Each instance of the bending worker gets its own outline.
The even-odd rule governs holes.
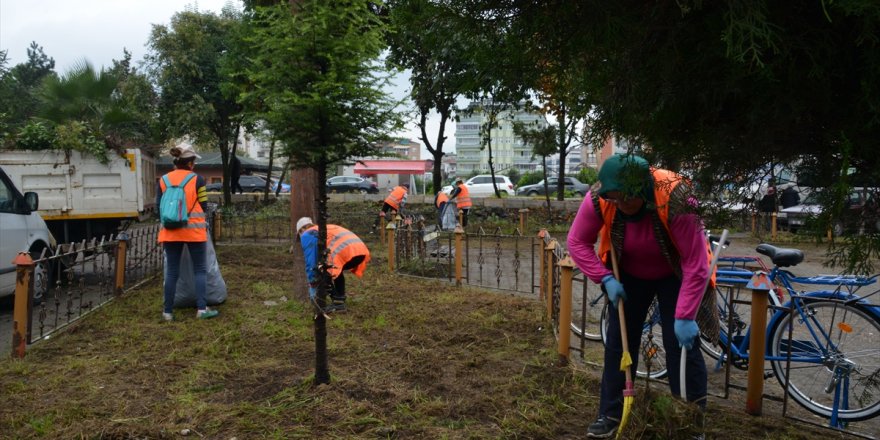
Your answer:
[[[443,213],[445,206],[449,200],[449,197],[444,191],[440,190],[435,197],[435,206],[437,207],[438,217],[438,224],[442,229],[443,223]]]
[[[568,237],[569,251],[577,266],[594,282],[602,285],[613,307],[624,307],[633,374],[637,369],[643,324],[652,301],[657,298],[660,311],[669,385],[674,395],[679,395],[679,377],[680,347],[687,347],[687,399],[705,408],[707,388],[707,373],[702,354],[696,345],[700,330],[696,320],[705,291],[710,265],[709,249],[701,220],[696,213],[696,201],[691,195],[691,186],[679,175],[670,171],[650,168],[646,160],[638,156],[617,154],[610,157],[602,166],[598,177],[600,186],[593,188],[580,207]],[[587,428],[589,438],[606,438],[615,434],[622,416],[625,375],[619,368],[622,354],[619,314],[611,312],[605,349],[598,418]],[[708,323],[704,329],[707,335],[717,334],[719,323],[708,318],[714,305],[714,294],[709,294],[699,321]],[[616,279],[611,268],[612,246],[617,257],[620,279]],[[594,246],[600,238],[597,252]]]
[[[467,186],[463,182],[462,178],[456,178],[455,187],[450,195],[450,201],[455,199],[457,207],[461,213],[462,219],[462,227],[466,227],[468,222],[468,214],[471,207],[472,203]]]
[[[386,217],[390,211],[398,212],[403,208],[406,203],[409,184],[403,184],[393,188],[389,195],[385,199],[381,211]],[[377,228],[379,223],[379,217],[377,217],[375,223],[374,221],[373,229]]]
[[[362,277],[370,258],[369,250],[360,238],[352,232],[340,226],[327,224],[327,248],[329,253],[327,259],[328,267],[327,272],[332,282],[331,298],[332,303],[325,308],[324,312],[346,312],[346,292],[344,271],[349,270],[358,277]],[[309,217],[302,217],[297,222],[296,226],[304,254],[306,275],[310,286],[309,293],[311,299],[315,299],[321,274],[319,265],[318,250],[318,228]]]

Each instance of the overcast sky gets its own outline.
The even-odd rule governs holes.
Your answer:
[[[64,73],[81,60],[86,60],[96,67],[109,67],[113,59],[122,59],[124,48],[131,52],[134,62],[141,61],[146,52],[146,44],[153,24],[168,24],[173,15],[189,6],[195,6],[200,11],[219,12],[227,2],[239,10],[243,4],[238,0],[0,0],[0,50],[7,50],[9,67],[27,60],[27,49],[33,40],[42,46],[45,54],[54,59],[56,72]],[[406,77],[397,77],[396,85],[388,91],[396,98],[406,97],[408,83]],[[401,135],[417,141],[420,135],[414,123],[410,123]],[[429,120],[429,138],[435,142],[439,125],[438,117]],[[444,151],[454,151],[454,137],[448,127]],[[430,158],[423,145],[422,159]]]

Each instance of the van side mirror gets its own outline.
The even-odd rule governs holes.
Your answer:
[[[26,192],[24,195],[26,207],[32,212],[38,210],[38,194],[34,192]]]

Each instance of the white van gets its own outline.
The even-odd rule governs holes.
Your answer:
[[[38,206],[38,195],[33,192],[27,192],[23,196],[0,166],[0,297],[13,294],[15,290],[16,276],[16,267],[12,262],[20,252],[29,252],[32,258],[37,259],[45,248],[48,256],[55,247],[56,243],[46,224],[37,212]],[[34,275],[34,298],[40,300],[48,290],[50,271],[47,264],[36,264]]]

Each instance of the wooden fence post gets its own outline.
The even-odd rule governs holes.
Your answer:
[[[25,355],[26,345],[29,338],[28,336],[29,322],[31,315],[32,300],[31,289],[31,279],[34,267],[34,263],[30,255],[25,252],[20,252],[12,262],[16,267],[16,281],[13,316],[13,324],[12,355],[18,358],[23,358]]]
[[[116,272],[115,281],[115,296],[121,296],[124,290],[125,275],[127,248],[129,237],[125,232],[121,232],[117,238]]]
[[[222,240],[222,229],[223,231],[222,222],[222,215],[219,211],[215,211],[214,228],[213,230],[215,242]]]
[[[395,232],[396,226],[395,221],[387,224],[383,231],[387,229],[387,235],[388,239],[387,243],[388,247],[388,259],[389,271],[394,272],[395,268]]]
[[[454,230],[455,236],[455,268],[456,286],[461,286],[463,277],[463,257],[464,257],[463,240],[464,230],[459,223]]]
[[[751,316],[751,335],[749,343],[749,357],[747,381],[746,412],[751,415],[761,415],[764,378],[765,350],[765,337],[767,322],[767,311],[769,300],[769,293],[773,286],[766,273],[758,271],[747,284],[746,288],[752,290]]]
[[[525,233],[526,230],[527,220],[529,209],[527,208],[523,208],[519,210],[519,226],[521,233]]]
[[[538,249],[539,263],[539,272],[538,270],[539,278],[539,299],[544,301],[545,283],[545,259],[546,261],[544,250],[544,238],[547,234],[547,229],[541,229],[538,233],[538,237],[539,241],[535,244]]]
[[[547,281],[545,287],[545,296],[547,311],[547,317],[552,323],[553,297],[553,287],[555,284],[555,251],[557,244],[557,240],[552,238],[545,249],[545,254],[546,262],[544,266],[546,271]]]
[[[557,264],[561,269],[561,277],[559,313],[559,325],[558,332],[559,336],[558,347],[559,359],[562,365],[568,364],[570,357],[571,318],[572,296],[572,289],[574,270],[575,266],[570,256],[566,256]]]
[[[379,218],[380,241],[385,244],[385,230],[387,225],[385,212],[380,211],[379,216]]]

